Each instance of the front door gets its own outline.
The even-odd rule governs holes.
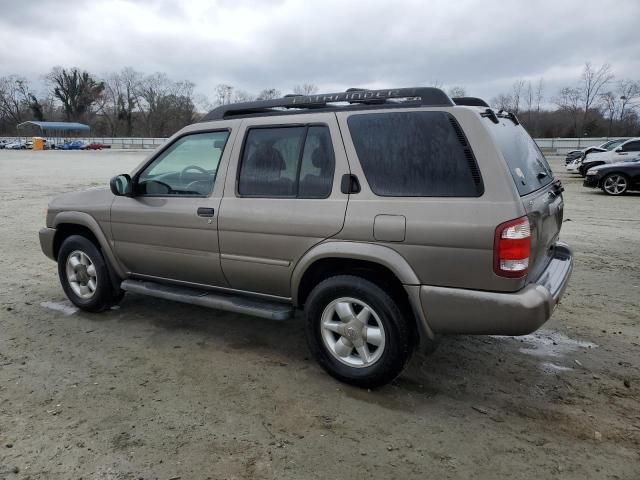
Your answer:
[[[238,161],[231,162],[226,181],[225,194],[220,208],[219,231],[222,268],[231,288],[283,297],[290,297],[290,282],[293,269],[301,256],[318,243],[342,230],[348,195],[340,192],[340,178],[349,171],[335,115],[299,114],[275,121],[268,117],[244,120],[238,134]]]
[[[215,286],[225,286],[226,282],[221,272],[217,228],[217,217],[224,184],[224,167],[228,161],[230,146],[230,130],[221,130],[186,134],[177,138],[133,177],[133,197],[116,197],[111,210],[111,225],[115,251],[119,259],[129,272],[135,275]]]

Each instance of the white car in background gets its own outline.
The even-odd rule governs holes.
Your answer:
[[[24,149],[28,148],[26,142],[22,141],[14,141],[16,142],[9,143],[5,145],[5,149],[12,150],[16,150]]]
[[[640,153],[640,136],[626,141],[612,151],[600,152],[595,152],[588,154],[582,159],[581,164],[577,167],[577,171],[584,177],[590,168],[600,165],[616,163],[626,160],[629,156],[633,156]]]
[[[612,151],[626,141],[626,139],[614,139],[603,143],[597,146],[589,146],[582,149],[574,150],[568,152],[566,156],[565,163],[567,166],[575,160],[582,158],[588,154],[598,152]]]

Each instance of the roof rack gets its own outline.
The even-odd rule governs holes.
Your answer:
[[[451,100],[457,105],[471,106],[486,107],[490,107],[483,99],[475,97],[455,97]]]
[[[412,105],[425,106],[455,106],[452,101],[441,89],[430,87],[404,88],[378,90],[350,89],[345,92],[308,95],[288,95],[277,99],[247,102],[223,105],[209,112],[201,121],[221,120],[244,115],[277,113],[283,111],[281,109],[297,109],[301,113],[308,110],[332,107],[346,108],[331,104],[348,103],[352,105],[373,105],[388,104],[401,105],[400,99],[404,99]]]

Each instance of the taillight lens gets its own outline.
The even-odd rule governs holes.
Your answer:
[[[526,216],[503,223],[497,226],[495,233],[494,252],[494,272],[498,275],[503,277],[516,278],[524,277],[528,272],[529,260],[531,249],[531,233],[530,224]]]

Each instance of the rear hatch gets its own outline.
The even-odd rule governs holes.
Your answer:
[[[538,278],[551,259],[553,246],[559,235],[563,214],[562,188],[560,182],[555,180],[551,169],[544,155],[523,127],[515,119],[499,117],[497,124],[490,122],[490,130],[507,163],[531,226],[531,254],[529,260],[528,280],[533,281]]]

